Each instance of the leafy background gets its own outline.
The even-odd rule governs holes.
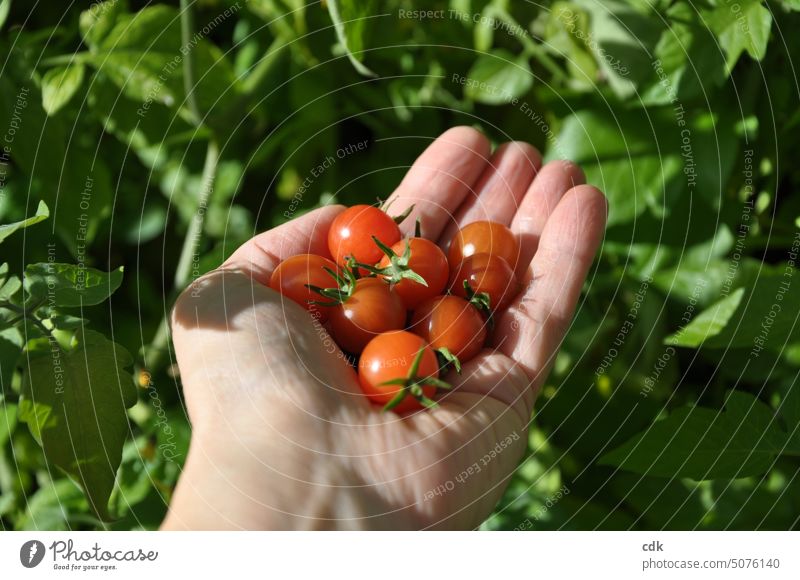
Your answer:
[[[800,329],[800,280],[795,269],[800,243],[800,187],[798,82],[792,56],[798,54],[799,1],[705,0],[689,3],[660,0],[485,1],[199,0],[182,17],[180,2],[119,1],[46,3],[0,0],[0,178],[0,262],[0,520],[4,529],[153,529],[162,520],[187,450],[190,433],[164,319],[177,292],[252,235],[322,203],[369,201],[388,194],[428,140],[454,124],[474,124],[498,142],[513,139],[530,140],[551,158],[568,157],[584,165],[589,180],[607,192],[611,207],[606,238],[554,371],[538,402],[526,457],[485,529],[792,529],[800,517]],[[365,141],[370,147],[337,160],[317,177],[313,169],[342,147]],[[76,428],[85,436],[74,449],[64,443]],[[406,11],[442,10],[423,19]]]

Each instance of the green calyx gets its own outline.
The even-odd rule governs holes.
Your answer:
[[[457,356],[451,352],[447,347],[441,347],[435,350],[439,364],[440,373],[446,370],[451,366],[455,369],[458,374],[461,374],[461,363]]]
[[[347,301],[352,295],[355,290],[357,281],[357,277],[354,271],[355,262],[351,257],[346,265],[342,270],[344,276],[327,267],[323,269],[336,281],[336,287],[330,288],[322,288],[318,286],[307,284],[305,286],[327,300],[313,301],[308,303],[318,306],[328,307],[337,306]]]
[[[412,204],[401,214],[397,216],[392,217],[393,221],[398,225],[399,225],[410,215],[414,208],[416,204]],[[393,198],[390,200],[381,201],[379,197],[378,202],[378,208],[382,210],[384,213],[388,213],[389,208],[392,204],[397,198]]]
[[[403,387],[384,407],[383,412],[388,411],[396,407],[409,396],[413,397],[423,406],[427,408],[434,408],[438,406],[436,402],[424,395],[423,386],[433,386],[439,389],[450,389],[451,385],[437,378],[431,377],[419,377],[418,375],[421,362],[426,347],[422,347],[418,352],[414,359],[406,377],[395,379],[381,383],[380,386],[387,386],[394,385]]]
[[[384,278],[390,285],[394,285],[405,279],[412,280],[417,283],[427,287],[428,285],[424,278],[411,269],[409,265],[411,257],[411,247],[410,240],[406,240],[405,250],[402,255],[398,255],[375,236],[371,236],[374,242],[389,259],[389,265],[383,268],[357,263],[354,265],[371,273]]]
[[[491,302],[489,294],[485,292],[475,292],[466,278],[463,282],[463,286],[469,303],[485,314],[487,318],[487,323],[491,329],[494,325],[494,321],[491,306]]]

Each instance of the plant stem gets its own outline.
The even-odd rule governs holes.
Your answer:
[[[219,147],[213,139],[208,143],[202,176],[202,185],[197,208],[188,228],[179,260],[176,270],[174,285],[177,291],[182,290],[187,284],[191,275],[192,265],[197,262],[196,256],[202,236],[202,231],[208,202],[213,191],[214,184],[219,157]]]
[[[213,135],[208,142],[202,175],[201,189],[196,210],[187,230],[175,274],[173,290],[168,302],[172,304],[179,294],[187,285],[192,275],[193,265],[196,269],[198,249],[200,245],[207,206],[213,191],[219,159],[219,147]],[[142,355],[146,368],[156,368],[169,340],[169,330],[168,315],[164,315],[150,344],[145,347]],[[194,94],[194,63],[193,52],[189,51],[183,61],[184,84],[188,107],[194,117],[197,126],[202,128],[203,122]],[[183,47],[188,47],[193,30],[193,19],[189,0],[181,0],[181,31]]]
[[[196,125],[202,124],[202,118],[196,101],[196,97],[194,91],[194,63],[193,52],[188,48],[190,44],[190,40],[193,33],[193,16],[191,6],[189,0],[180,0],[181,12],[181,30],[182,48],[188,51],[182,62],[183,70],[184,87],[188,107],[192,114]]]

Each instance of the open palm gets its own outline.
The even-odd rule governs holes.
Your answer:
[[[447,379],[455,388],[439,398],[439,407],[403,417],[370,404],[359,392],[357,376],[330,339],[299,305],[288,302],[267,287],[269,276],[281,259],[300,253],[327,254],[327,232],[341,206],[324,207],[256,237],[240,248],[220,269],[196,281],[180,298],[173,315],[173,338],[193,430],[191,450],[164,528],[473,528],[491,512],[523,452],[533,404],[572,317],[585,278],[602,237],[606,212],[604,195],[584,183],[581,169],[566,161],[542,165],[539,153],[529,145],[511,142],[491,153],[487,139],[472,128],[456,127],[436,139],[417,160],[392,196],[392,214],[415,206],[403,233],[410,234],[416,217],[421,220],[423,234],[444,246],[459,227],[476,220],[495,220],[509,225],[521,242],[520,277],[526,281],[525,290],[497,321],[492,345]]]

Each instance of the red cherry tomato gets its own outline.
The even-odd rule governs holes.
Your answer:
[[[340,213],[334,220],[328,233],[328,244],[329,250],[335,261],[344,266],[348,258],[353,257],[358,262],[365,264],[373,265],[379,262],[384,254],[371,237],[376,236],[381,242],[388,246],[392,246],[402,237],[397,225],[391,217],[377,207],[365,205],[357,205],[349,208]]]
[[[391,247],[392,251],[401,258],[407,249],[406,244],[410,244],[410,256],[406,267],[422,277],[427,282],[427,287],[414,280],[407,278],[402,278],[394,286],[394,290],[401,298],[407,309],[413,309],[423,302],[441,294],[447,284],[449,275],[447,259],[441,249],[435,243],[423,238],[413,238],[405,240],[400,240]],[[390,267],[392,260],[386,254],[377,266],[382,269]],[[387,274],[386,279],[392,280],[392,276]]]
[[[463,228],[454,236],[449,248],[448,259],[451,269],[457,268],[465,258],[479,253],[489,254],[503,258],[514,270],[517,264],[519,256],[519,245],[514,235],[509,228],[498,222],[480,221],[469,224]]]
[[[376,278],[362,278],[357,281],[355,288],[349,298],[341,304],[330,309],[330,328],[334,339],[342,349],[353,354],[359,354],[370,340],[378,334],[403,328],[406,321],[406,311],[400,298],[383,280]]]
[[[280,263],[273,273],[270,280],[270,287],[284,296],[299,304],[311,312],[313,316],[323,323],[328,319],[330,308],[317,306],[309,302],[323,300],[323,298],[309,289],[304,285],[308,284],[324,288],[337,286],[334,279],[322,268],[326,267],[337,272],[337,265],[330,260],[321,256],[309,254],[301,254],[289,258]]]
[[[413,363],[421,349],[424,349],[416,376],[420,378],[438,378],[438,362],[434,352],[421,337],[406,331],[397,331],[381,334],[372,339],[363,351],[359,363],[359,379],[363,392],[373,403],[384,405],[391,401],[403,387],[399,385],[383,385],[386,381],[407,378]],[[409,394],[394,410],[400,413],[420,408],[423,406]],[[431,385],[422,385],[422,391],[426,397],[431,398],[435,392],[435,387]]]
[[[467,293],[463,284],[466,279],[474,293],[485,293],[489,295],[491,311],[496,311],[507,306],[520,290],[520,286],[511,267],[503,258],[493,255],[480,253],[472,255],[464,259],[460,266],[456,269],[451,279],[451,293],[467,299]]]
[[[424,303],[412,314],[411,331],[423,338],[433,349],[446,348],[459,359],[459,362],[463,364],[478,354],[485,342],[487,334],[486,322],[477,308],[459,296],[439,296]]]

